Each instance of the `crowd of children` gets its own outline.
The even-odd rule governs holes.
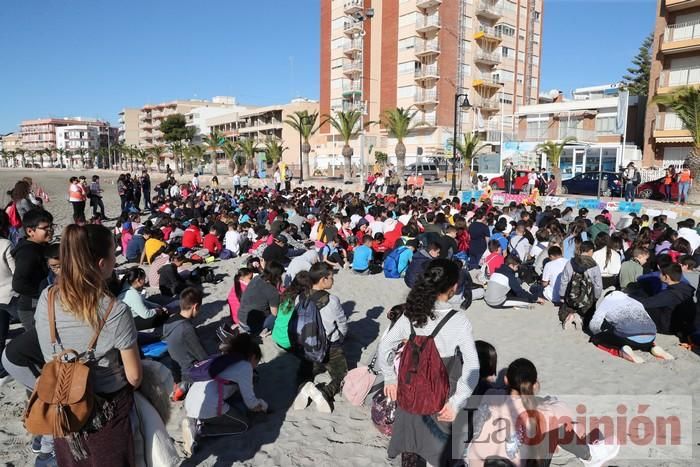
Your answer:
[[[660,359],[674,357],[655,343],[656,334],[674,334],[686,347],[698,344],[698,265],[700,261],[700,235],[692,218],[679,222],[674,230],[664,216],[626,215],[616,224],[607,210],[590,219],[588,211],[512,204],[500,208],[486,201],[398,196],[395,191],[354,193],[326,187],[298,187],[293,190],[253,189],[235,179],[233,189],[201,185],[197,175],[188,183],[178,185],[171,175],[152,196],[147,172],[138,179],[123,174],[117,182],[122,211],[113,230],[80,221],[85,200],[72,199],[75,222],[61,232],[60,248],[51,243],[55,227],[50,213],[32,202],[23,184],[0,218],[0,351],[5,347],[11,320],[18,319],[26,333],[8,343],[0,370],[0,382],[13,377],[32,389],[21,368],[40,367],[53,358],[48,310],[56,312],[56,329],[63,342],[84,351],[92,328],[102,320],[106,323],[95,351],[99,378],[95,390],[104,400],[105,422],[83,440],[83,447],[38,436],[38,465],[75,465],[115,446],[113,456],[100,460],[103,466],[128,465],[129,444],[119,444],[128,433],[123,423],[141,375],[139,356],[147,344],[163,340],[172,361],[173,401],[184,401],[187,416],[182,423],[185,451],[191,454],[202,437],[240,433],[249,429],[251,412],[267,412],[269,404],[255,395],[256,367],[261,358],[260,342],[268,338],[298,358],[297,395],[292,408],[332,412],[348,370],[344,347],[348,332],[347,316],[332,289],[337,271],[402,280],[411,289],[399,315],[380,339],[376,365],[384,379],[384,395],[398,403],[389,450],[390,457],[402,456],[402,465],[444,465],[447,438],[441,437],[472,398],[495,389],[517,409],[566,410],[536,397],[537,371],[532,363],[520,358],[509,366],[503,388],[496,388],[484,368],[490,347],[475,344],[465,310],[480,297],[490,309],[530,308],[550,301],[558,307],[561,327],[587,333],[599,349],[634,362],[644,362],[638,351],[648,351]],[[219,328],[219,354],[207,356],[194,325],[204,298],[205,267],[186,269],[184,263],[209,263],[243,256],[247,258],[229,284],[229,312]],[[489,457],[498,456],[517,466],[527,458],[551,459],[552,452],[530,453],[504,443],[483,442],[468,448],[469,465],[486,465]],[[590,466],[615,456],[614,445],[586,433],[575,434],[588,440],[573,453]],[[492,439],[484,423],[473,432],[474,439]],[[438,372],[425,379],[422,352]],[[115,272],[117,254],[131,264]],[[315,376],[327,371],[330,381],[317,384]],[[504,404],[484,413],[493,417],[507,408]],[[101,193],[98,176],[93,178],[91,193]],[[140,193],[146,198],[147,213],[139,209]],[[546,434],[561,427],[538,427]],[[104,213],[101,197],[94,207]],[[90,294],[79,295],[89,283]]]

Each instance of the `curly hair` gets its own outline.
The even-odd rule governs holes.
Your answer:
[[[417,327],[422,327],[426,325],[429,319],[435,319],[434,306],[437,299],[438,295],[449,292],[459,281],[459,266],[453,261],[446,259],[434,259],[429,264],[421,277],[408,294],[404,311],[404,315]]]

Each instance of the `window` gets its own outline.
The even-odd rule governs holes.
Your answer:
[[[495,30],[500,33],[504,36],[512,37],[515,35],[516,29],[513,27],[507,24],[499,24],[495,26]]]
[[[331,81],[331,89],[341,89],[342,87],[343,79],[339,78],[340,79],[335,79]]]
[[[398,41],[398,51],[413,49],[415,45],[416,36],[411,36],[411,37],[405,38]]]
[[[331,29],[333,30],[338,29],[342,29],[344,25],[344,23],[346,19],[344,17],[340,17],[335,19],[334,19],[331,24]]]
[[[417,12],[413,12],[406,14],[399,17],[398,26],[399,28],[412,25],[415,25]]]
[[[527,120],[527,138],[545,138],[546,140],[548,120],[543,119],[533,121]]]
[[[514,53],[514,49],[507,47],[503,46],[502,48],[501,46],[501,55],[504,57],[512,57]]]
[[[409,74],[413,73],[416,67],[415,61],[410,61],[406,62],[400,63],[398,65],[398,73],[399,75],[404,74]]]
[[[525,53],[523,52],[518,52],[518,61],[523,62],[524,62],[525,58]]]
[[[337,49],[342,48],[345,40],[344,38],[335,38],[331,43],[331,49]]]
[[[331,65],[331,69],[337,69],[342,68],[342,58],[340,58],[332,60]]]
[[[534,11],[532,14],[534,22],[535,21],[539,21],[540,17],[540,12]]]
[[[399,87],[398,89],[397,96],[399,99],[404,98],[413,98],[416,92],[416,87],[412,85],[411,86],[407,86]]]
[[[616,134],[616,115],[607,115],[598,115],[596,118],[596,133],[604,135],[609,135]]]
[[[513,95],[503,94],[500,99],[500,103],[501,102],[504,104],[512,104],[513,102]]]

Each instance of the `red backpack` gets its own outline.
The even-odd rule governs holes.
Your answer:
[[[458,311],[453,309],[443,318],[430,335],[426,336],[417,336],[411,322],[411,334],[402,351],[399,367],[397,400],[398,406],[409,413],[421,415],[432,415],[439,412],[445,404],[448,398],[450,387],[449,375],[435,344],[434,339],[443,327]]]
[[[10,202],[5,211],[9,218],[10,226],[17,229],[21,227],[22,225],[21,219],[15,202]]]

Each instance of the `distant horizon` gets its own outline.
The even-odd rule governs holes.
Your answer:
[[[298,97],[319,101],[320,0],[298,0],[291,2],[260,0],[254,3],[235,3],[218,0],[207,2],[204,22],[194,21],[187,13],[192,6],[182,0],[141,2],[125,0],[116,8],[86,0],[76,0],[68,6],[60,2],[29,0],[6,4],[0,22],[0,51],[7,66],[0,75],[0,134],[17,132],[21,121],[43,118],[96,118],[118,127],[118,113],[124,108],[140,108],[149,103],[231,96],[241,104],[257,107],[287,103]],[[557,88],[569,98],[573,89],[620,82],[644,38],[653,30],[656,2],[652,0],[570,1],[545,1],[540,95]],[[182,32],[173,36],[172,24],[183,25]],[[32,18],[32,28],[14,18]],[[106,53],[104,44],[115,44]],[[53,38],[47,49],[46,37]],[[272,12],[262,18],[260,12]]]

